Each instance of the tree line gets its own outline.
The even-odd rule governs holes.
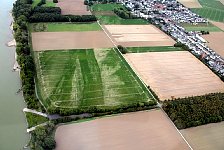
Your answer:
[[[223,121],[224,121],[224,93],[215,93],[211,94],[208,94],[208,95],[192,97],[182,98],[177,99],[170,101],[164,101],[163,106],[164,111],[165,111],[177,127],[178,129],[182,129],[201,125],[205,124],[218,122]]]
[[[132,15],[130,11],[129,11],[125,8],[116,8],[113,10],[115,14],[124,19],[136,19],[136,17]]]

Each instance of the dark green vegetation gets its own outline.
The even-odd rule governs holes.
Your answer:
[[[117,111],[119,109],[139,106],[148,106],[155,105],[155,101],[135,74],[128,68],[128,64],[122,60],[115,49],[105,49],[85,50],[49,51],[35,53],[35,59],[37,67],[37,83],[39,96],[43,103],[50,113],[59,113],[63,115],[78,114],[86,112],[93,113],[98,113],[107,112],[111,110]]]
[[[214,0],[199,0],[199,1],[203,8],[198,8],[192,9],[192,11],[198,14],[203,17],[207,18],[211,20],[222,22],[224,22],[224,6],[221,2],[217,0],[218,1]]]
[[[93,14],[96,14],[96,16],[100,21],[101,24],[120,24],[127,25],[134,24],[132,25],[139,24],[147,24],[149,23],[145,20],[141,19],[133,19],[136,17],[131,16],[127,9],[123,6],[120,4],[94,4],[91,8]],[[122,18],[120,17],[114,13],[114,10],[117,10],[117,14],[121,14],[119,15],[124,17]],[[133,18],[131,19],[122,19],[124,18]],[[119,13],[118,11],[119,9]]]
[[[56,147],[56,143],[54,139],[54,137],[55,125],[52,123],[48,123],[48,124],[44,126],[38,127],[33,131],[31,133],[31,137],[29,145],[31,149],[36,150],[52,150]]]
[[[222,30],[210,23],[206,24],[208,23],[200,23],[196,25],[183,23],[184,24],[180,24],[188,31],[202,31],[217,32],[222,31]]]
[[[20,75],[22,83],[23,96],[28,108],[33,109],[40,110],[38,111],[44,110],[35,95],[35,85],[34,81],[35,71],[35,67],[32,56],[31,57],[31,52],[29,44],[29,40],[27,28],[28,23],[28,19],[31,13],[31,4],[27,4],[22,0],[18,0],[14,3],[13,10],[14,24],[13,28],[15,33],[14,34],[15,39],[17,43],[16,49],[17,55],[18,55],[17,60],[21,68]]]
[[[53,32],[74,31],[97,31],[102,30],[98,23],[94,22],[94,23],[63,23],[34,23],[30,24],[30,31],[33,32]]]
[[[166,46],[157,46],[155,47],[128,47],[124,48],[126,49],[128,53],[136,53],[151,52],[162,52],[177,51],[182,51],[184,50],[180,47]]]
[[[177,99],[170,101],[165,101],[163,104],[163,108],[168,115],[177,127],[177,128],[182,129],[201,125],[209,123],[213,123],[217,122],[224,121],[224,95],[223,93],[219,93],[217,94],[212,94],[201,96],[185,98],[181,99]]]
[[[30,128],[36,126],[40,124],[48,121],[48,118],[32,113],[28,112],[25,112],[27,121],[28,123],[28,128]]]

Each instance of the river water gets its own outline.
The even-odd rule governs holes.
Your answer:
[[[17,95],[16,93],[21,86],[18,72],[12,72],[14,61],[15,48],[10,48],[5,45],[8,42],[12,40],[12,35],[9,26],[11,22],[11,18],[9,13],[12,7],[14,0],[0,0],[0,150],[22,150],[24,145],[27,143],[29,136],[26,132],[26,122],[25,117],[22,111],[23,108],[26,107],[21,94]]]

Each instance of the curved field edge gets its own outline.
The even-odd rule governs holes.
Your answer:
[[[44,95],[44,86],[41,82],[40,72],[36,74],[38,79],[36,83],[37,87],[37,93],[39,98],[47,109],[51,111],[53,109],[55,112],[55,109],[71,109],[74,113],[87,112],[95,111],[92,109],[96,109],[99,111],[108,111],[127,107],[148,106],[152,106],[156,104],[156,103],[152,96],[146,88],[127,63],[127,62],[120,57],[118,53],[115,49],[102,49],[98,50],[94,50],[94,53],[90,56],[88,60],[91,60],[94,56],[98,58],[91,61],[91,65],[95,63],[95,67],[87,69],[88,67],[88,62],[81,62],[86,61],[85,59],[78,62],[82,65],[87,63],[87,65],[84,65],[86,67],[81,67],[81,71],[76,72],[74,75],[79,75],[82,79],[78,81],[76,77],[76,87],[80,86],[79,87],[80,92],[75,93],[76,98],[81,95],[79,102],[75,99],[71,100],[70,99],[64,100],[57,99],[53,101],[48,96]],[[69,50],[68,53],[74,52],[75,53],[74,57],[77,53],[81,53],[80,58],[83,59],[82,53],[86,53],[85,51],[89,51],[88,53],[92,53],[93,50]],[[91,89],[88,82],[92,82],[99,85],[95,86],[93,83],[93,88],[99,88],[97,92],[87,90]],[[37,70],[40,70],[40,66],[37,61],[39,61],[37,52],[34,53]],[[106,78],[93,79],[91,73],[100,75],[106,77]],[[58,91],[63,90],[70,90],[72,89],[65,89],[55,86]],[[74,73],[75,70],[69,71],[68,74],[64,76],[66,78],[72,75],[68,75],[72,72]],[[118,66],[110,61],[114,59],[117,60]],[[52,51],[50,52],[41,52],[44,53],[61,53],[58,51]],[[65,82],[61,84],[65,84],[64,88],[70,82]],[[90,96],[90,99],[85,99],[85,95]],[[113,56],[112,58],[106,59],[109,56]],[[116,81],[120,79],[122,80],[119,82],[113,82]],[[67,94],[64,98],[70,97]],[[103,61],[99,59],[105,57]],[[104,83],[113,83],[112,85]],[[93,72],[89,71],[93,68]],[[61,73],[57,69],[56,72]],[[87,86],[83,86],[85,82]],[[108,96],[102,95],[106,93]],[[127,81],[133,81],[129,83]],[[125,95],[127,92],[128,96]],[[94,94],[92,96],[91,92]],[[77,62],[77,60],[73,60]]]

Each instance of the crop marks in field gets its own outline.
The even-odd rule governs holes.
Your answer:
[[[83,50],[49,51],[35,53],[37,59],[36,60],[37,67],[39,92],[41,95],[44,105],[48,107],[53,104],[53,106],[65,108],[72,108],[94,106],[113,106],[129,104],[129,103],[144,102],[149,101],[149,94],[133,75],[117,55],[115,49],[97,49],[93,50],[89,49]]]
[[[224,22],[224,6],[220,1],[208,0],[199,0],[200,4],[204,7],[202,8],[196,9],[192,9],[194,12],[202,16],[211,20],[222,22]]]

